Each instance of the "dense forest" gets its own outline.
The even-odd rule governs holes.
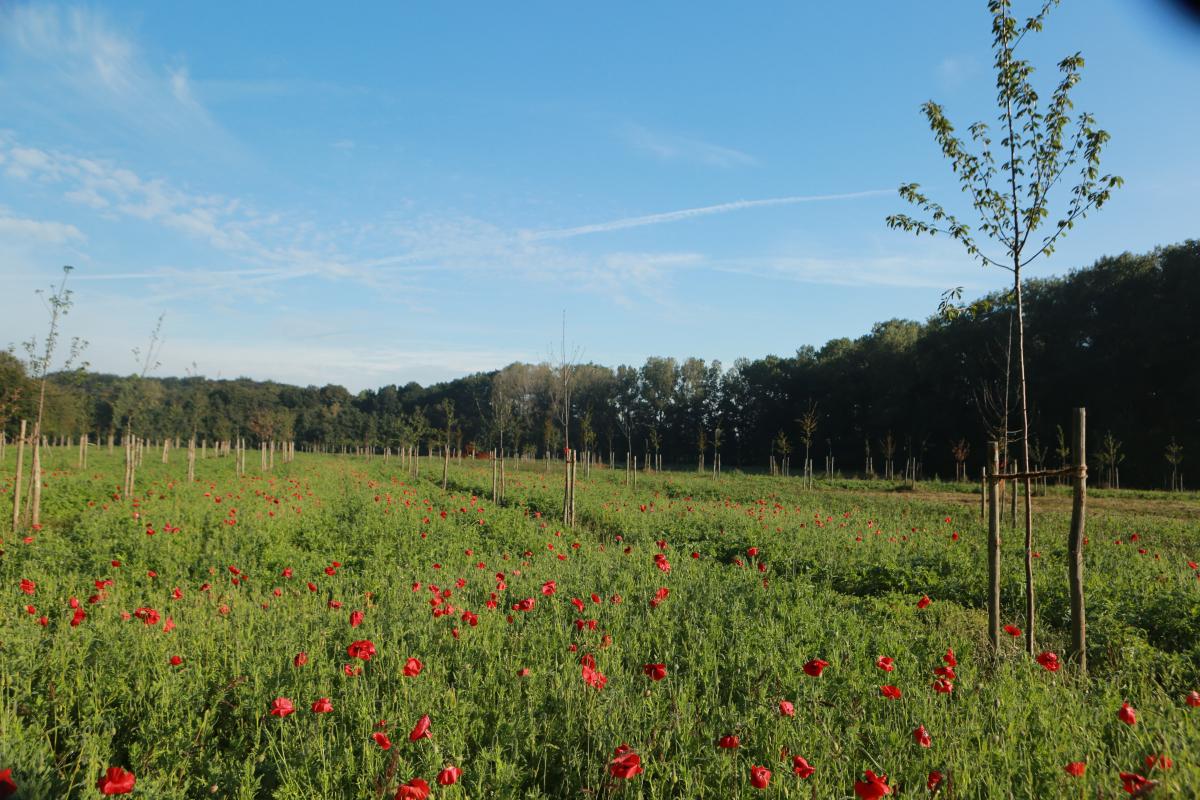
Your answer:
[[[640,366],[605,367],[593,364],[521,364],[426,387],[411,382],[352,394],[339,385],[301,387],[245,379],[126,377],[75,371],[50,375],[44,431],[50,437],[74,437],[87,430],[96,442],[126,430],[132,419],[137,433],[148,438],[294,440],[298,449],[433,446],[445,440],[448,411],[451,443],[469,453],[502,447],[509,453],[561,452],[565,418],[570,445],[624,463],[626,453],[660,455],[666,464],[695,465],[719,450],[724,467],[765,468],[772,455],[801,463],[807,450],[820,470],[831,454],[840,473],[862,472],[870,457],[876,472],[914,457],[925,476],[953,477],[959,463],[977,476],[988,438],[1015,438],[1015,379],[1007,381],[1013,304],[1000,292],[963,306],[946,306],[924,323],[896,319],[878,323],[860,339],[833,339],[819,349],[804,345],[792,355],[738,360],[728,367],[714,360],[650,357]],[[1192,240],[1145,254],[1110,257],[1062,277],[1026,283],[1027,356],[1035,462],[1058,466],[1061,434],[1075,405],[1088,407],[1089,453],[1103,484],[1118,467],[1122,485],[1165,487],[1173,468],[1186,474],[1191,458],[1200,477],[1200,241]],[[37,394],[20,359],[0,352],[0,425],[11,442],[19,419],[32,417]]]

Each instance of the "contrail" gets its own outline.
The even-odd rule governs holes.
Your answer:
[[[741,200],[720,204],[628,218],[570,228],[527,232],[521,235],[525,240],[538,240],[561,239],[595,233],[599,233],[670,222],[751,208],[871,197],[894,193],[893,189],[878,189],[848,193],[819,195],[792,196],[754,200]]]

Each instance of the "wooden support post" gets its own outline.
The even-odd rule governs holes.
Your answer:
[[[988,443],[990,469],[987,477],[988,489],[989,522],[988,529],[988,567],[989,583],[988,604],[989,638],[994,653],[998,653],[1000,628],[1000,513],[1001,503],[999,491],[1001,478],[999,459],[999,444],[993,441]]]
[[[19,529],[21,505],[21,489],[22,489],[24,453],[27,424],[27,420],[21,420],[20,429],[17,445],[17,455],[13,494],[13,505],[12,528],[15,534]]]
[[[1086,676],[1087,669],[1086,650],[1086,620],[1084,586],[1084,559],[1083,546],[1085,527],[1087,475],[1086,466],[1086,410],[1082,408],[1073,409],[1072,434],[1073,466],[1075,470],[1073,477],[1073,502],[1068,547],[1068,570],[1071,611],[1071,650],[1068,657],[1077,663],[1081,676]]]

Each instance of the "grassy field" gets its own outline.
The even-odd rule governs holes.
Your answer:
[[[135,498],[120,497],[120,455],[97,452],[81,474],[66,449],[48,459],[42,530],[3,539],[0,586],[0,763],[22,798],[95,797],[110,766],[134,773],[133,795],[154,798],[422,798],[421,779],[434,796],[472,798],[879,797],[863,774],[885,775],[890,796],[964,798],[1120,797],[1142,777],[1158,783],[1150,797],[1200,796],[1200,711],[1186,702],[1200,682],[1200,557],[1200,498],[1152,493],[1098,493],[1088,524],[1089,679],[1030,660],[1014,636],[994,658],[986,644],[984,535],[975,495],[949,483],[898,491],[891,483],[836,481],[805,491],[798,480],[746,475],[642,474],[632,490],[619,472],[580,470],[577,528],[560,525],[561,465],[510,467],[507,503],[491,504],[489,463],[452,464],[449,493],[440,489],[440,464],[426,460],[416,482],[396,462],[304,455],[266,475],[235,477],[232,459],[201,461],[189,486],[181,460],[164,466],[148,453]],[[1061,654],[1067,629],[1065,496],[1052,489],[1036,510],[1040,649]],[[1022,552],[1015,534],[1005,537],[1004,623],[1022,626]],[[3,469],[3,508],[8,509],[14,460],[11,449]],[[1136,712],[1136,725],[1118,719],[1125,702]]]

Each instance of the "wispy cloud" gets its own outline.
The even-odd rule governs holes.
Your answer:
[[[744,200],[621,219],[561,229],[523,232],[523,237],[532,241],[570,238],[582,235],[615,231],[630,228],[674,222],[698,217],[756,208],[828,201],[856,199],[893,194],[895,190],[885,189],[877,189],[846,193],[817,195],[802,195],[752,200]]]
[[[17,240],[23,242],[62,245],[84,241],[85,235],[74,225],[55,221],[38,220],[11,216],[0,209],[0,241],[8,241]]]
[[[630,124],[621,129],[620,136],[636,150],[662,160],[671,161],[677,160],[719,167],[755,166],[760,162],[753,156],[739,150],[692,138],[652,130],[636,124]]]
[[[236,145],[196,98],[186,64],[164,62],[142,50],[133,37],[101,11],[86,7],[65,8],[51,4],[0,4],[0,58],[5,80],[0,83],[0,101],[12,112],[58,127],[72,135],[104,129],[115,130],[128,140],[194,148],[205,142],[213,144],[212,152],[235,153]]]

